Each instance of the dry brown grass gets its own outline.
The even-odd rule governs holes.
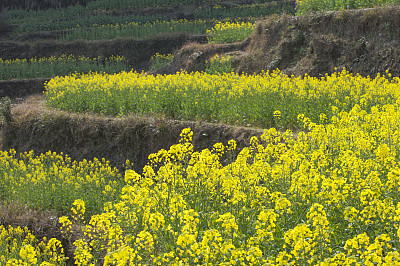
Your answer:
[[[13,107],[12,112],[13,122],[4,124],[2,135],[3,150],[13,148],[18,152],[34,150],[36,154],[49,151],[62,152],[69,155],[72,159],[77,160],[99,158],[105,158],[110,161],[112,165],[122,170],[127,158],[132,162],[136,171],[141,172],[143,167],[147,162],[148,155],[163,149],[167,149],[172,145],[178,143],[180,131],[184,128],[189,127],[194,131],[193,142],[196,151],[212,147],[214,143],[221,142],[225,144],[231,139],[235,139],[238,143],[238,147],[241,148],[248,145],[250,137],[254,135],[261,136],[263,129],[228,126],[203,122],[170,120],[161,115],[142,117],[131,115],[118,118],[89,114],[73,114],[63,111],[46,108],[43,96],[36,95],[28,98],[23,102]]]
[[[247,56],[243,57],[237,71],[242,72],[259,72],[263,70],[273,70],[279,67],[285,74],[320,76],[334,72],[336,66],[339,70],[344,67],[351,72],[360,74],[364,76],[374,76],[378,73],[382,73],[388,69],[395,76],[400,76],[400,7],[393,6],[358,10],[351,10],[311,14],[295,17],[285,15],[271,17],[264,21],[258,23],[247,51]]]

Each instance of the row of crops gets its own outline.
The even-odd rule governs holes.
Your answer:
[[[160,34],[179,32],[183,32],[193,34],[205,34],[207,30],[213,27],[217,22],[213,20],[209,21],[198,20],[194,21],[180,20],[178,21],[165,21],[140,24],[141,23],[132,22],[124,24],[94,26],[89,28],[81,27],[74,28],[67,31],[58,38],[61,41],[69,41],[79,39],[91,40],[104,39],[112,39],[120,37],[131,37],[140,39]]]
[[[89,58],[82,56],[78,57],[71,55],[63,55],[59,57],[6,60],[0,59],[0,80],[31,78],[44,78],[67,75],[71,73],[78,73],[82,74],[91,72],[108,73],[117,73],[123,71],[129,71],[130,68],[126,59],[119,56],[114,56],[107,58],[98,57],[96,58]],[[131,35],[142,37],[151,31],[155,32],[160,31],[160,26],[164,28],[165,32],[169,32],[187,30],[191,27],[196,28],[200,23],[194,23],[185,21],[156,24],[149,24],[142,26],[132,23],[128,25],[101,27],[101,36],[98,36],[98,30],[92,31],[83,30],[73,32],[79,34],[79,38],[91,39],[102,38],[112,38]],[[203,27],[202,32],[207,34],[210,43],[228,43],[242,41],[250,35],[251,35],[254,29],[254,24],[250,22],[215,22],[215,25],[208,25],[205,21],[201,26]],[[164,66],[172,61],[173,55],[154,55],[150,61],[152,70],[154,71]],[[169,57],[163,61],[162,57]]]
[[[35,11],[13,10],[8,12],[11,22],[18,26],[13,30],[12,35],[16,35],[38,31],[71,30],[77,28],[85,28],[97,25],[101,26],[106,25],[125,25],[130,23],[145,24],[149,24],[159,23],[164,20],[167,24],[170,19],[167,15],[160,13],[145,15],[132,11],[130,15],[122,14],[118,16],[109,11],[110,8],[118,10],[119,9],[142,8],[152,6],[153,4],[157,6],[193,4],[200,5],[190,15],[190,19],[198,21],[211,20],[215,18],[221,19],[234,18],[244,20],[247,18],[263,18],[272,14],[304,14],[311,11],[338,10],[371,7],[381,5],[400,3],[400,0],[349,0],[343,1],[331,0],[327,1],[305,0],[295,2],[291,1],[257,1],[251,4],[235,5],[221,5],[211,2],[205,5],[205,1],[193,0],[183,2],[176,0],[167,1],[163,0],[155,1],[143,1],[142,5],[138,1],[127,0],[125,1],[119,0],[117,1],[95,1],[89,2],[87,6],[72,6],[65,8]],[[67,33],[69,40],[74,34]],[[78,34],[74,38],[83,37],[82,34]],[[202,33],[197,29],[195,33]],[[96,35],[101,36],[101,31]],[[164,4],[157,3],[162,1]]]
[[[95,10],[100,9],[104,10],[115,9],[137,8],[156,7],[174,6],[183,5],[196,5],[213,4],[217,4],[221,1],[211,0],[149,0],[151,1],[145,0],[110,0],[112,1],[104,0],[97,0],[87,4],[87,8],[91,10]],[[276,0],[256,0],[252,3],[260,3],[273,2]]]
[[[179,73],[172,75],[160,75],[156,76],[133,72],[123,72],[114,75],[92,74],[78,76],[74,75],[54,78],[46,84],[46,95],[48,106],[74,112],[89,112],[110,115],[123,115],[131,113],[144,115],[161,113],[173,119],[194,120],[202,119],[207,121],[242,125],[251,124],[266,128],[273,126],[287,128],[300,128],[302,122],[298,122],[298,116],[302,114],[314,121],[323,123],[330,120],[342,111],[349,112],[356,104],[367,110],[371,110],[372,106],[394,103],[399,99],[400,78],[392,78],[389,74],[372,79],[360,76],[354,76],[344,70],[341,72],[326,76],[320,79],[308,76],[294,78],[277,71],[263,73],[259,75],[241,75],[233,73],[214,74],[202,73]]]
[[[225,144],[217,143],[209,149],[195,152],[191,143],[193,132],[189,129],[183,129],[179,143],[149,156],[149,162],[140,174],[128,169],[123,175],[112,169],[104,162],[73,162],[68,158],[53,153],[37,156],[29,153],[17,158],[14,151],[0,153],[1,197],[5,202],[20,202],[28,206],[46,209],[58,207],[60,228],[66,238],[73,239],[74,261],[79,265],[133,265],[137,264],[166,265],[195,264],[290,265],[397,265],[400,261],[400,193],[398,188],[400,184],[399,156],[400,152],[400,101],[389,98],[371,107],[355,104],[348,111],[330,107],[336,110],[332,117],[323,116],[323,124],[301,114],[297,117],[304,129],[294,137],[292,131],[280,132],[273,128],[266,130],[260,139],[253,137],[248,146],[235,156],[236,142],[232,140]],[[48,262],[61,265],[65,259],[59,242],[54,239],[37,243],[27,230],[0,227],[1,263],[9,265],[18,262],[25,265]],[[351,90],[358,96],[357,88],[365,87],[365,79],[358,77],[338,77],[320,79],[321,84],[336,80],[336,90]],[[295,79],[289,84],[278,78],[286,90],[297,91]],[[387,81],[380,85],[398,87]],[[223,158],[230,158],[229,164],[222,164]],[[277,118],[285,114],[276,112]],[[6,239],[19,239],[14,241],[2,241]]]
[[[184,32],[194,34],[207,34],[210,43],[230,43],[242,41],[247,37],[251,35],[254,29],[255,18],[247,18],[245,22],[236,20],[236,22],[230,20],[220,21],[215,20],[203,21],[199,20],[193,21],[184,20],[174,21],[167,21],[141,24],[132,22],[127,24],[115,25],[108,25],[96,26],[89,28],[83,28],[79,27],[68,31],[61,35],[59,39],[63,41],[69,41],[77,39],[93,40],[100,39],[111,39],[121,37],[125,37],[144,38],[162,33]]]
[[[9,16],[12,23],[18,25],[10,35],[16,35],[40,31],[67,30],[69,32],[79,28],[86,28],[91,27],[111,25],[115,26],[119,25],[136,24],[168,24],[170,19],[168,15],[158,14],[145,15],[134,13],[127,15],[126,14],[116,15],[107,11],[99,11],[95,13],[90,12],[83,7],[77,6],[67,7],[69,8],[41,11],[23,11],[19,10],[9,11]],[[198,21],[209,21],[210,24],[216,17],[220,20],[227,19],[234,19],[245,20],[248,18],[253,21],[257,18],[265,17],[271,14],[280,14],[284,12],[294,14],[294,6],[293,2],[268,2],[258,4],[238,5],[230,7],[222,7],[218,5],[200,7],[194,10],[189,16],[191,20]],[[162,34],[167,31],[161,31]],[[194,33],[202,33],[198,31]]]
[[[9,60],[2,60],[0,57],[0,80],[33,78],[47,78],[67,75],[71,73],[84,73],[95,72],[108,73],[110,74],[128,70],[129,69],[127,61],[125,58],[117,56],[113,56],[109,58],[89,58],[82,56],[78,57],[71,55],[63,55],[59,57],[21,59]]]

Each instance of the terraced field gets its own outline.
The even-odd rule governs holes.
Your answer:
[[[396,45],[400,33],[398,1],[274,1],[220,2],[204,0],[93,0],[69,7],[63,0],[48,10],[54,3],[14,2],[20,8],[3,11],[0,17],[0,80],[0,93],[14,97],[16,90],[29,95],[34,83],[42,93],[25,98],[3,97],[0,102],[1,125],[0,182],[0,265],[336,265],[399,265],[400,258],[400,79],[396,73],[400,58]],[[362,75],[351,70],[377,62],[369,75]],[[290,74],[298,70],[314,70],[313,74]],[[367,58],[380,47],[382,57]],[[365,10],[341,10],[370,7]],[[203,43],[187,43],[199,39]]]

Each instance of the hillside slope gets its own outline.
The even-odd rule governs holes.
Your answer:
[[[279,16],[273,16],[264,21],[258,22],[256,29],[251,38],[240,45],[227,46],[223,45],[188,45],[176,53],[176,59],[168,69],[163,69],[163,73],[172,73],[182,69],[190,71],[197,70],[204,70],[206,61],[215,54],[221,54],[228,53],[236,56],[235,65],[236,72],[257,73],[263,70],[274,70],[278,68],[288,75],[300,75],[321,76],[335,71],[335,66],[339,71],[344,67],[352,73],[358,73],[364,76],[374,76],[378,73],[384,73],[387,69],[395,76],[400,76],[400,7],[380,8],[334,12],[312,14],[298,17],[285,15]]]

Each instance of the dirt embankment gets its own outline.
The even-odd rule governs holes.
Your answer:
[[[272,16],[268,19],[257,23],[255,31],[250,39],[241,44],[231,45],[228,49],[226,45],[195,45],[190,44],[177,51],[174,61],[169,68],[163,69],[163,73],[171,73],[180,69],[191,70],[196,69],[200,70],[204,69],[205,61],[216,54],[233,53],[235,57],[235,68],[237,73],[257,73],[263,70],[274,70],[278,68],[288,75],[302,75],[306,74],[318,77],[335,71],[335,66],[339,71],[344,67],[352,73],[358,73],[364,76],[374,76],[378,73],[384,73],[387,69],[395,76],[400,76],[400,7],[387,7],[381,8],[322,13],[313,14],[296,17],[286,15],[278,16]]]
[[[0,80],[0,97],[18,98],[28,96],[33,94],[42,93],[44,90],[44,82],[51,80],[48,78],[39,78],[37,79],[26,79],[4,80]]]
[[[143,167],[147,162],[148,155],[163,149],[167,149],[172,145],[178,143],[182,129],[189,127],[194,131],[193,142],[195,150],[211,149],[214,143],[222,142],[225,146],[230,139],[235,139],[239,149],[248,145],[251,136],[261,136],[263,129],[238,127],[200,122],[181,121],[171,120],[161,117],[145,117],[129,116],[121,118],[116,118],[85,114],[73,114],[46,108],[41,94],[29,98],[24,102],[12,107],[12,122],[4,123],[2,131],[3,151],[12,148],[19,152],[34,150],[36,154],[51,151],[67,153],[73,160],[91,159],[95,157],[99,159],[104,158],[110,161],[112,165],[121,169],[127,159],[133,162],[135,171],[141,172]]]
[[[207,42],[206,36],[195,36],[182,33],[177,34],[167,34],[146,39],[139,40],[128,38],[121,38],[110,40],[102,40],[88,41],[80,40],[62,43],[52,40],[32,42],[24,42],[6,41],[0,42],[0,53],[2,59],[6,59],[29,58],[36,57],[36,58],[66,55],[84,56],[92,58],[103,57],[109,57],[113,55],[123,56],[127,59],[129,64],[133,69],[139,71],[149,69],[149,61],[152,56],[157,53],[164,54],[172,53],[187,43],[196,42],[203,43]]]

